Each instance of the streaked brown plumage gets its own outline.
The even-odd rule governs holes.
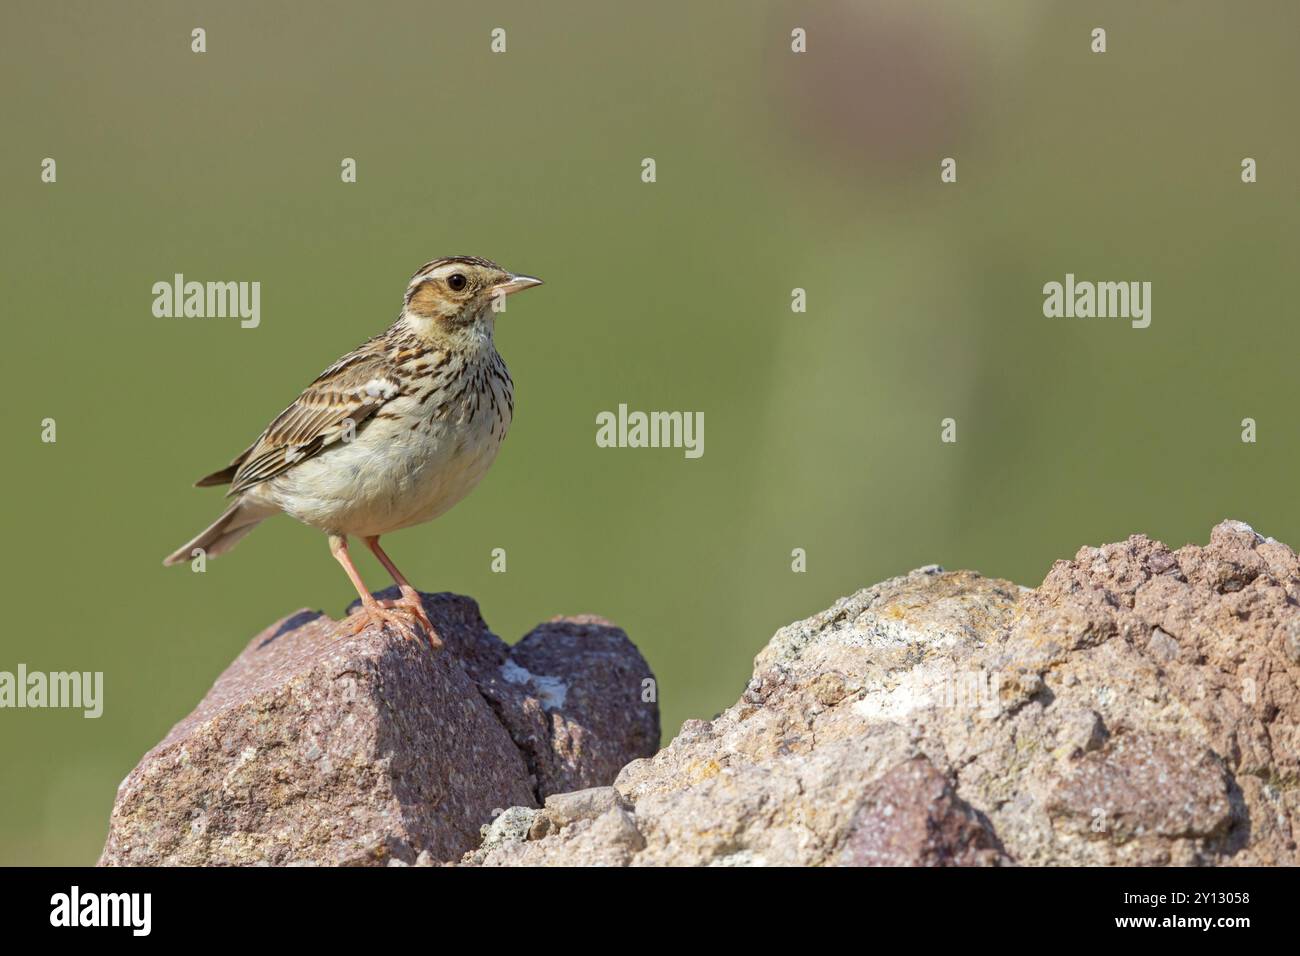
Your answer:
[[[362,597],[357,629],[373,622],[409,626],[402,615],[410,614],[438,644],[417,594],[378,545],[380,535],[438,517],[472,490],[493,461],[513,415],[513,384],[494,343],[494,303],[513,293],[540,284],[539,279],[511,274],[487,259],[459,256],[429,261],[410,279],[398,321],[330,366],[228,466],[197,481],[198,487],[230,483],[231,506],[210,526],[163,561],[170,565],[190,560],[198,548],[211,558],[224,553],[261,521],[281,511],[326,532],[333,552]],[[365,587],[347,551],[347,536],[362,536],[403,592],[400,600],[380,604]]]

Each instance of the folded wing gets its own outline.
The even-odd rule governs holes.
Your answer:
[[[281,474],[338,441],[350,438],[368,418],[399,394],[401,384],[387,356],[367,349],[368,343],[326,370],[287,408],[271,423],[258,439],[226,468],[200,479],[199,486],[232,483],[228,495],[236,495],[259,483]]]

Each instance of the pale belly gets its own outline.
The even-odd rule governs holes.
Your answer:
[[[482,412],[469,421],[422,420],[415,429],[405,417],[398,420],[379,419],[368,422],[353,441],[334,445],[264,485],[263,494],[283,511],[298,520],[329,533],[357,536],[381,535],[437,518],[465,497],[483,477],[495,459],[509,425],[509,417]]]

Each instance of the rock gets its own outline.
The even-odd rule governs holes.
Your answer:
[[[548,796],[543,807],[543,812],[553,827],[557,830],[581,820],[593,819],[613,809],[628,809],[626,802],[618,791],[613,786],[608,786]]]
[[[1047,809],[1059,828],[1074,823],[1077,832],[1093,831],[1124,841],[1148,834],[1164,836],[1214,836],[1231,824],[1228,781],[1217,755],[1183,737],[1135,732],[1123,735],[1111,746],[1066,764],[1060,777],[1052,783]]]
[[[542,795],[610,784],[631,754],[650,755],[658,749],[660,734],[657,694],[643,694],[654,677],[624,632],[600,617],[584,616],[556,619],[538,626],[510,650],[509,660],[480,685],[514,739],[519,742]]]
[[[591,818],[576,821],[559,831],[552,830],[550,823],[538,830],[537,823],[547,818],[537,811],[528,832],[520,838],[516,830],[508,839],[496,839],[494,835],[486,835],[483,845],[479,850],[466,855],[463,862],[470,865],[501,866],[505,865],[628,866],[646,845],[632,812],[618,804]],[[537,833],[559,832],[564,834],[564,839],[538,837]]]
[[[687,720],[677,738],[652,758],[631,761],[608,790],[551,797],[520,839],[482,848],[465,859],[478,865],[861,865],[1226,865],[1300,865],[1300,563],[1291,549],[1231,520],[1213,529],[1208,545],[1173,549],[1140,535],[1056,562],[1038,589],[931,566],[858,592],[819,614],[779,630],[755,660],[753,677],[738,702],[711,721]]]
[[[899,764],[866,789],[836,862],[841,865],[874,866],[998,865],[1006,861],[995,836],[969,805],[956,796],[948,779],[921,755]]]
[[[496,807],[534,807],[560,788],[607,785],[626,761],[653,753],[658,743],[658,705],[641,702],[642,681],[653,679],[645,662],[621,630],[598,618],[555,618],[511,649],[487,629],[472,599],[442,593],[422,597],[445,648],[435,654],[426,644],[371,629],[354,638],[346,627],[312,612],[298,612],[254,638],[198,706],[144,757],[119,788],[101,865],[433,863],[454,860],[478,846]],[[497,830],[521,818],[516,810],[498,811]]]
[[[526,840],[532,827],[540,814],[538,810],[519,806],[515,806],[499,813],[492,822],[483,826],[481,830],[482,841],[479,849],[481,853],[489,853],[499,847],[520,844]]]

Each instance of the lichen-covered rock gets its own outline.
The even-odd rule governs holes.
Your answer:
[[[658,706],[641,701],[641,682],[651,674],[624,632],[597,618],[555,619],[511,649],[487,629],[472,599],[444,594],[424,596],[424,604],[444,645],[442,651],[373,628],[351,637],[348,627],[311,612],[299,612],[257,636],[222,675],[200,705],[147,754],[119,788],[101,865],[428,863],[453,860],[480,844],[480,828],[505,806],[535,806],[559,785],[608,784],[625,761],[653,753],[658,743]]]
[[[968,573],[925,568],[843,598],[825,612],[780,630],[756,658],[753,678],[739,701],[713,721],[687,721],[676,740],[654,757],[630,762],[607,795],[577,799],[581,812],[534,810],[527,829],[465,858],[475,864],[801,864],[979,865],[994,864],[1300,864],[1300,563],[1292,550],[1236,521],[1216,526],[1207,545],[1172,550],[1143,536],[1079,552],[1072,561],[1059,561],[1035,591]]]
[[[483,840],[478,850],[466,856],[464,862],[476,865],[562,865],[567,866],[628,865],[645,843],[627,802],[614,787],[601,787],[550,796],[540,810],[513,807],[505,811],[490,825],[483,828]],[[546,835],[564,833],[564,840],[545,840]]]

